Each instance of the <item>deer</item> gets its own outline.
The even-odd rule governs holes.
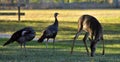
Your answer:
[[[90,49],[91,51],[90,56],[93,57],[94,57],[96,49],[96,46],[99,41],[102,41],[102,48],[103,46],[102,55],[106,54],[105,53],[105,50],[103,38],[103,29],[101,25],[97,19],[93,16],[91,15],[85,14],[81,16],[78,20],[78,29],[77,33],[76,33],[74,38],[73,41],[71,49],[71,55],[73,52],[73,50],[76,39],[78,38],[82,31],[85,31],[85,34],[83,40],[85,48],[86,48],[87,54],[89,57],[89,52],[88,47],[86,43],[87,39],[89,39],[90,43]]]

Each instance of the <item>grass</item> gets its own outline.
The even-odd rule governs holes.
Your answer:
[[[48,44],[48,48],[45,47],[45,43],[41,44],[36,43],[38,42],[32,41],[27,43],[27,53],[24,52],[19,46],[16,42],[5,47],[0,46],[0,60],[1,58],[0,62],[118,62],[120,61],[119,57],[120,59],[120,52],[119,54],[120,50],[119,41],[113,40],[111,40],[115,42],[114,43],[113,45],[109,40],[106,40],[106,52],[105,56],[103,56],[101,55],[102,45],[101,43],[98,44],[96,52],[96,56],[93,58],[86,55],[86,53],[85,49],[83,45],[83,42],[77,41],[75,45],[76,45],[74,49],[74,51],[72,55],[70,55],[70,49],[72,41],[70,40],[63,40],[65,41],[61,40],[63,41],[57,42],[55,44],[55,50],[52,49],[52,43],[50,43]],[[6,39],[1,39],[0,42],[1,42],[0,45],[2,45]],[[26,56],[28,57],[25,57]]]
[[[4,33],[11,34],[17,30],[27,26],[31,26],[35,29],[36,33],[36,37],[38,38],[41,36],[42,32],[46,27],[54,22],[54,20],[53,16],[54,12],[58,12],[60,13],[58,17],[59,21],[59,31],[57,37],[58,42],[55,43],[56,48],[54,52],[52,48],[52,43],[49,43],[49,48],[46,49],[45,44],[46,43],[41,44],[37,43],[38,42],[32,41],[27,43],[27,53],[24,52],[19,46],[16,42],[5,47],[2,47],[3,43],[9,39],[4,38],[3,40],[1,37],[0,42],[0,62],[120,62],[120,41],[119,43],[120,37],[120,28],[119,30],[120,22],[120,10],[118,9],[115,10],[111,9],[106,9],[102,10],[98,9],[99,10],[21,10],[27,14],[24,16],[22,16],[22,20],[21,22],[17,22],[17,16],[0,16],[0,33]],[[76,42],[73,55],[70,55],[70,51],[72,42],[72,40],[77,30],[77,22],[78,18],[83,14],[89,14],[94,16],[99,20],[102,25],[104,29],[104,38],[106,50],[106,55],[104,56],[101,55],[102,46],[101,42],[98,44],[96,52],[96,56],[93,58],[86,55],[86,53],[82,40],[84,32],[79,36],[79,41]],[[10,11],[14,11],[16,10],[12,10]],[[5,10],[8,11],[10,10]],[[27,57],[24,56],[26,55]]]
[[[98,19],[100,23],[102,23],[105,33],[105,36],[107,36],[106,33],[110,34],[114,32],[115,33],[119,34],[120,28],[119,30],[120,22],[120,17],[119,13],[120,15],[120,10],[118,9],[114,10],[112,9],[108,9],[110,10],[106,9],[102,10],[98,9],[99,10],[22,10],[23,13],[24,11],[26,15],[21,18],[22,20],[19,24],[17,21],[17,16],[1,16],[0,19],[1,23],[0,24],[1,25],[0,28],[1,28],[0,32],[5,33],[11,34],[12,33],[19,29],[20,29],[26,26],[32,26],[36,31],[37,32],[37,36],[35,37],[41,37],[39,36],[43,33],[42,32],[46,27],[54,22],[54,18],[53,16],[54,12],[56,12],[60,13],[58,17],[59,21],[59,32],[57,38],[58,39],[70,39],[68,40],[72,39],[77,30],[77,21],[80,16],[84,14],[89,14],[94,16]],[[9,10],[5,10],[7,11],[3,11],[5,12],[9,12]],[[16,10],[12,10],[10,12],[14,11]],[[1,11],[3,12],[2,9]]]

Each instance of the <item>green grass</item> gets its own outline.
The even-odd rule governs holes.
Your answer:
[[[63,41],[56,42],[55,45],[55,50],[52,49],[52,43],[50,43],[48,44],[48,48],[45,47],[45,43],[41,44],[37,43],[38,42],[32,41],[27,43],[27,53],[23,52],[25,51],[21,49],[19,45],[15,42],[14,43],[4,47],[0,46],[0,62],[118,62],[120,61],[119,57],[120,59],[120,50],[119,41],[113,40],[105,40],[106,42],[105,41],[106,51],[105,56],[103,56],[101,55],[102,49],[102,44],[100,43],[98,44],[96,52],[96,56],[93,58],[89,56],[87,56],[86,51],[84,47],[83,42],[79,41],[76,42],[73,54],[71,56],[70,52],[71,46],[72,41],[70,40],[61,40]],[[0,45],[1,45],[8,39],[1,39],[0,42],[1,42]],[[114,41],[114,43],[113,44],[109,41]]]
[[[37,43],[38,42],[32,41],[27,43],[27,52],[25,55],[25,53],[19,46],[16,42],[5,47],[2,47],[2,45],[9,39],[0,39],[0,62],[120,62],[120,41],[119,43],[120,37],[120,28],[119,30],[120,24],[120,11],[119,9],[115,10],[111,9],[107,10],[107,9],[102,10],[98,9],[100,10],[22,10],[27,14],[24,16],[22,16],[22,20],[21,22],[17,22],[17,16],[1,16],[0,19],[0,33],[4,33],[11,34],[17,30],[27,26],[32,26],[35,30],[37,35],[35,36],[38,38],[41,36],[42,32],[46,27],[54,22],[54,20],[53,16],[54,12],[58,12],[60,13],[58,17],[59,23],[59,31],[57,37],[58,42],[55,43],[56,48],[54,52],[52,48],[52,43],[49,43],[48,49],[46,49],[45,44],[46,43],[41,44]],[[101,42],[97,45],[96,56],[93,58],[90,57],[86,55],[86,53],[82,40],[84,32],[79,36],[79,41],[76,42],[73,55],[70,55],[70,51],[73,38],[77,30],[77,22],[78,18],[83,14],[89,14],[94,16],[99,20],[103,27],[104,31],[104,38],[106,50],[106,55],[104,56],[101,55],[102,46]],[[26,54],[27,57],[25,57]],[[10,10],[5,10],[8,11]],[[11,10],[14,11],[16,10]],[[88,44],[89,46],[89,41]]]

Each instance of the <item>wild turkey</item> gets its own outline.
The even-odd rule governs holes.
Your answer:
[[[11,37],[3,46],[5,46],[9,44],[15,42],[13,41],[17,41],[21,46],[22,49],[22,45],[23,45],[25,49],[26,42],[31,41],[35,36],[35,32],[32,27],[26,27],[22,29],[15,32]]]
[[[52,38],[53,38],[53,47],[54,49],[54,44],[55,40],[58,30],[58,18],[57,20],[58,13],[54,13],[55,22],[51,25],[46,28],[43,33],[41,37],[42,38],[39,38],[38,42],[42,43],[46,37],[47,41],[46,44],[46,48],[47,48],[47,44],[49,39]]]

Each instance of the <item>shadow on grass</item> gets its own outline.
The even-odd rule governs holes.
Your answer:
[[[52,47],[53,46],[52,43],[50,43],[48,44],[48,48],[45,47],[45,43],[40,44],[36,42],[32,41],[27,43],[27,48],[26,46],[27,50],[26,48],[27,53],[23,53],[25,52],[19,47],[19,44],[13,43],[10,45],[5,46],[7,47],[1,47],[1,46],[5,39],[1,39],[0,42],[0,58],[2,62],[5,61],[5,62],[8,61],[25,61],[23,62],[27,61],[38,62],[40,61],[49,62],[53,61],[51,62],[77,62],[81,61],[84,62],[82,61],[87,62],[89,61],[94,62],[92,61],[99,62],[118,62],[120,61],[119,56],[120,58],[120,54],[118,52],[120,51],[118,47],[115,46],[115,44],[119,44],[119,42],[115,40],[110,40],[114,42],[114,45],[112,45],[112,43],[108,40],[105,41],[105,46],[110,45],[111,45],[109,48],[109,46],[105,48],[106,50],[105,56],[102,56],[101,53],[100,54],[101,50],[100,50],[102,47],[101,41],[100,44],[97,45],[97,50],[95,51],[98,51],[99,49],[100,52],[96,52],[96,56],[94,58],[90,58],[92,57],[86,55],[86,51],[84,45],[82,41],[78,41],[78,39],[75,44],[74,51],[72,55],[70,53],[72,42],[72,40],[62,40],[58,42],[55,42],[55,45],[56,47],[54,51]],[[34,59],[37,61],[32,60]],[[27,57],[24,56],[26,55]],[[116,52],[117,50],[117,54]]]
[[[70,33],[75,34],[77,31],[77,22],[73,22],[61,21],[59,24],[59,30],[60,32],[65,31],[63,32],[67,31],[68,33],[66,34],[65,32],[64,35],[67,34],[65,35],[70,34],[72,34]],[[120,35],[120,28],[119,30],[120,23],[102,23],[104,32],[104,34],[118,34],[119,33]],[[47,25],[48,27],[50,23],[50,25],[53,23],[48,21],[47,23],[49,24],[43,24],[45,23],[47,22],[35,21],[29,21],[31,22],[27,21],[28,23],[41,23],[41,27],[43,25],[43,26]],[[36,29],[38,27],[37,25]],[[22,21],[25,22],[26,22],[26,21]],[[74,27],[73,28],[73,26],[74,26]],[[44,27],[44,29],[45,29],[45,28]],[[70,32],[68,32],[68,31],[69,31]]]
[[[6,22],[3,20],[4,21],[0,20],[1,24],[0,22],[0,28],[1,28],[0,32],[6,33],[7,32],[13,32],[17,30],[27,26],[31,26],[35,29],[37,33],[42,33],[43,30],[45,30],[47,26],[51,25],[54,21],[41,21],[43,20],[36,21],[32,21],[26,20],[28,21],[22,21],[19,23],[16,21],[6,21]],[[59,26],[59,33],[57,34],[63,35],[63,34],[67,36],[68,35],[75,35],[75,34],[77,31],[77,22],[70,22],[64,21],[60,21]],[[120,34],[120,28],[119,30],[120,23],[102,23],[104,31],[104,34],[110,34],[111,35],[116,34]]]
[[[54,52],[53,49],[49,48],[45,49],[47,48],[27,48],[26,54],[25,53],[19,49],[14,50],[10,51],[3,51],[2,55],[0,52],[0,57],[1,61],[13,61],[13,62],[17,61],[17,62],[21,61],[26,62],[24,61],[39,62],[43,61],[46,62],[52,62],[50,61],[55,62],[81,62],[79,61],[86,62],[109,62],[107,61],[112,62],[118,62],[120,61],[119,56],[120,58],[119,54],[107,54],[104,56],[103,56],[100,54],[96,54],[96,56],[94,57],[87,56],[86,53],[82,52],[77,52],[75,51],[72,55],[68,52],[70,51],[59,51],[59,48],[56,48]],[[25,58],[25,54],[26,56]]]

